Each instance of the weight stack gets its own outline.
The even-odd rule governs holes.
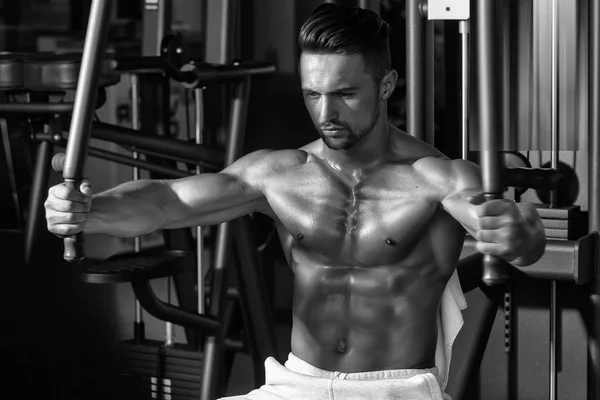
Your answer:
[[[558,207],[554,208],[547,205],[543,205],[535,204],[542,221],[547,239],[562,240],[576,240],[587,234],[587,219],[580,210],[580,206],[575,205],[564,207]]]
[[[120,343],[120,360],[119,382],[121,393],[126,392],[130,399],[198,400],[201,396],[203,363],[203,356],[202,352],[191,350],[184,345],[176,344],[167,348],[163,342],[147,340],[139,343],[133,340]]]

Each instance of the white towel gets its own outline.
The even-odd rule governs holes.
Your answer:
[[[452,347],[455,340],[464,323],[462,312],[467,307],[467,303],[461,287],[456,269],[447,284],[442,296],[438,320],[438,337],[436,349],[436,357],[435,364],[438,369],[442,388],[444,392],[447,384],[452,354]]]

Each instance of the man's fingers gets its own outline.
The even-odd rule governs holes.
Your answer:
[[[50,190],[50,194],[58,199],[84,203],[88,201],[89,197],[84,194],[77,191],[71,188],[64,184],[58,184],[60,185],[53,186]]]
[[[82,231],[87,220],[87,212],[61,212],[54,209],[51,209],[46,212],[47,227],[50,232],[55,234],[68,236],[76,233]]]
[[[82,223],[76,224],[68,224],[52,225],[48,225],[48,230],[52,233],[62,238],[63,237],[74,235],[82,231],[84,227]]]
[[[512,220],[504,215],[502,216],[490,216],[480,217],[478,220],[478,229],[486,230],[490,230],[499,229],[506,226],[510,225]]]
[[[87,213],[90,208],[89,202],[60,201],[55,201],[53,202],[49,202],[48,205],[51,209],[60,213]]]
[[[47,221],[55,225],[72,224],[79,224],[84,223],[87,219],[87,212],[66,212],[64,213],[62,212],[55,211],[47,216]]]
[[[91,197],[93,193],[93,184],[92,180],[88,179],[83,179],[81,184],[80,187],[80,192],[86,196]]]
[[[478,194],[476,195],[470,196],[468,199],[469,204],[475,205],[479,205],[485,203],[486,200],[483,194]]]
[[[494,216],[504,214],[515,204],[511,200],[495,199],[496,200],[491,200],[481,204],[477,209],[477,214],[479,217]]]
[[[507,253],[508,249],[506,245],[497,243],[493,243],[483,242],[478,241],[476,244],[476,250],[481,253],[495,256],[503,258],[508,260],[514,258]]]
[[[504,234],[502,229],[481,229],[475,232],[475,240],[488,243],[495,243],[500,242]]]

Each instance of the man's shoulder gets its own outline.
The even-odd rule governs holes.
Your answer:
[[[261,149],[249,153],[224,170],[224,172],[232,173],[243,178],[247,181],[257,182],[262,181],[268,176],[272,176],[272,174],[287,169],[306,163],[308,158],[308,154],[302,150],[288,149],[281,150]]]
[[[444,182],[448,182],[456,180],[471,179],[475,176],[479,176],[479,171],[477,165],[469,161],[461,159],[452,159],[433,146],[396,128],[392,150],[396,156],[403,164],[407,163],[411,164],[416,171],[424,175]]]
[[[253,153],[256,159],[261,161],[267,166],[275,168],[303,164],[307,162],[308,157],[308,153],[300,149],[283,149],[279,150],[260,150]]]
[[[422,164],[428,164],[433,162],[434,167],[441,163],[436,161],[445,161],[450,160],[443,153],[433,146],[415,137],[408,134],[397,128],[393,127],[393,131],[390,149],[393,161],[402,164],[411,164],[416,167]]]
[[[472,188],[479,188],[481,179],[479,167],[475,164],[469,161],[461,159],[451,159],[445,156],[424,156],[413,163],[414,169],[431,183],[441,188],[443,192],[450,193]]]
[[[283,167],[292,167],[313,162],[317,159],[319,159],[318,153],[321,146],[320,140],[316,140],[296,149],[287,149],[270,151],[269,158],[273,165]]]

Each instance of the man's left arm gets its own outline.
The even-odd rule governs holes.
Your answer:
[[[444,173],[449,175],[445,181],[449,183],[448,190],[442,200],[442,205],[447,212],[463,225],[466,230],[477,240],[476,248],[479,252],[500,257],[516,266],[526,266],[535,263],[544,254],[546,239],[542,222],[537,211],[531,203],[517,203],[507,199],[501,199],[486,201],[482,194],[481,175],[479,167],[472,163],[462,160],[444,161],[449,164]]]

